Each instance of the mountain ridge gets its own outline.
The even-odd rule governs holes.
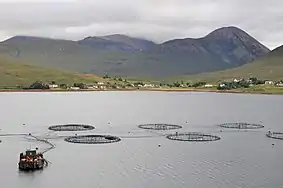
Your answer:
[[[120,34],[116,34],[97,37],[87,37],[81,40],[76,41],[35,37],[21,37],[13,37],[0,43],[0,54],[9,56],[16,59],[25,60],[35,65],[46,67],[55,68],[82,73],[91,73],[101,75],[108,74],[113,75],[147,77],[164,77],[188,74],[195,74],[233,68],[253,61],[266,55],[270,50],[247,33],[240,29],[235,27],[224,27],[213,31],[204,37],[192,39],[193,38],[177,39],[171,40],[158,44],[148,40],[132,37]]]

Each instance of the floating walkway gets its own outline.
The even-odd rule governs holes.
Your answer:
[[[224,128],[239,129],[257,129],[264,128],[264,126],[260,124],[245,123],[243,122],[239,122],[235,123],[228,123],[220,124],[219,126]]]
[[[80,136],[74,136],[68,137],[64,139],[67,142],[73,143],[86,144],[104,144],[118,142],[122,140],[118,137],[109,135],[82,135]]]
[[[95,127],[90,125],[76,124],[66,124],[64,125],[57,125],[51,126],[47,129],[54,131],[84,131],[91,130],[95,129]]]
[[[216,141],[221,139],[220,137],[208,134],[199,133],[193,132],[189,133],[179,133],[168,135],[167,138],[171,140],[181,141],[196,142],[201,142]]]
[[[275,139],[283,140],[283,132],[270,132],[270,131],[265,135],[270,138]]]
[[[179,125],[167,124],[142,124],[137,126],[142,129],[158,130],[167,130],[180,129],[183,127]]]

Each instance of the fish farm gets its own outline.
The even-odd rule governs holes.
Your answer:
[[[240,122],[236,123],[228,123],[220,124],[220,127],[226,128],[237,129],[257,129],[264,128],[264,126],[260,124],[255,124],[247,123]]]
[[[122,140],[118,137],[109,135],[82,135],[80,136],[74,136],[68,137],[64,139],[67,142],[73,143],[86,144],[104,144],[118,142]]]
[[[167,130],[180,129],[183,127],[179,125],[167,124],[144,124],[137,126],[142,129],[146,129],[157,130]]]
[[[199,142],[216,141],[221,139],[221,138],[217,136],[207,134],[199,133],[175,133],[177,134],[172,134],[167,136],[168,139],[172,140],[181,141],[195,142]]]
[[[47,129],[54,131],[82,131],[93,130],[94,128],[94,127],[90,125],[76,124],[66,124],[64,125],[57,125],[51,126]]]
[[[283,140],[283,132],[270,132],[270,131],[265,135],[270,138],[275,139]]]

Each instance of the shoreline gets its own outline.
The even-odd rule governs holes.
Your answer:
[[[115,89],[99,90],[91,89],[71,90],[53,90],[51,89],[47,90],[43,90],[37,89],[39,90],[25,89],[0,89],[0,93],[34,93],[38,92],[40,93],[45,92],[43,93],[56,92],[67,92],[65,93],[72,92],[98,92],[117,91],[146,91],[153,92],[151,91],[160,92],[194,92],[213,93],[218,93],[237,94],[253,94],[272,95],[283,95],[283,91],[282,93],[276,93],[260,91],[245,91],[225,90],[205,89],[171,89],[163,88],[165,89],[160,88],[156,88],[152,89],[153,88],[144,89],[146,88],[139,89],[133,88],[135,89]]]

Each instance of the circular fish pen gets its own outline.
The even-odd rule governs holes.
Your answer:
[[[80,136],[74,136],[68,137],[64,139],[67,142],[73,143],[86,144],[104,144],[118,142],[122,140],[118,137],[109,135],[82,135]]]
[[[179,125],[167,124],[142,124],[138,126],[139,128],[143,129],[158,130],[167,130],[180,129],[183,127]]]
[[[265,135],[270,138],[275,139],[283,140],[283,132],[269,132]]]
[[[220,137],[208,134],[198,133],[177,133],[175,134],[167,135],[167,139],[179,141],[197,142],[201,142],[216,141],[221,139]]]
[[[93,130],[94,128],[94,127],[90,125],[76,124],[66,124],[64,125],[57,125],[51,126],[47,129],[54,131],[82,131]]]
[[[264,128],[264,126],[260,124],[255,124],[240,122],[236,123],[228,123],[220,124],[220,127],[226,128],[237,129],[257,129]]]

